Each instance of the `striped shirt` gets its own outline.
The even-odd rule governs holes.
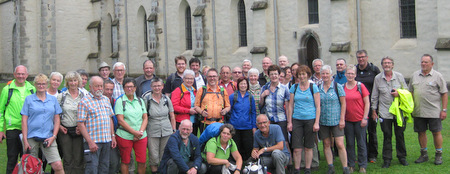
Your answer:
[[[270,120],[274,122],[287,121],[286,112],[285,107],[284,106],[285,102],[289,101],[290,96],[289,89],[285,86],[280,83],[278,83],[277,87],[276,87],[274,92],[270,91],[270,82],[268,85],[264,85],[261,90],[261,94],[262,93],[267,89],[271,92],[270,93],[265,99],[265,106],[266,113]]]
[[[78,106],[78,122],[82,122],[86,124],[87,131],[91,139],[96,143],[104,143],[112,141],[111,134],[111,122],[111,118],[114,114],[109,100],[108,98],[102,95],[101,98],[96,98],[90,93],[82,98]]]

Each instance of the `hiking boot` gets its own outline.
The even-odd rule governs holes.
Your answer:
[[[389,168],[390,166],[391,161],[389,160],[385,160],[383,166],[382,164],[382,168]]]
[[[410,164],[405,160],[407,159],[401,159],[399,160],[400,164],[402,164],[403,166],[407,166]]]
[[[441,165],[443,163],[442,158],[442,151],[436,151],[435,156],[435,160],[434,164],[437,165]]]
[[[421,154],[419,158],[414,162],[417,163],[421,163],[425,162],[429,160],[427,152],[427,150],[421,150]]]
[[[376,163],[376,158],[370,158],[367,160],[371,163]]]
[[[300,174],[300,169],[293,169],[293,172],[291,173],[296,174]]]
[[[359,173],[366,173],[366,169],[364,168],[360,168]]]
[[[327,174],[334,174],[335,173],[334,166],[329,166],[328,169]]]
[[[351,173],[349,167],[344,167],[343,170],[343,174],[350,174]]]
[[[311,170],[309,169],[305,169],[304,174],[311,174]]]

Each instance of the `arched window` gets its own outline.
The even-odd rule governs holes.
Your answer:
[[[319,23],[319,14],[318,10],[319,12],[318,5],[318,0],[308,0],[308,12],[309,24],[315,24]]]
[[[306,45],[307,51],[306,55],[307,59],[307,64],[311,69],[311,70],[313,69],[312,62],[314,59],[319,58],[319,50],[317,42],[315,38],[311,36],[312,37],[309,37],[307,42]]]
[[[400,18],[401,38],[416,38],[416,27],[415,8],[415,0],[400,0],[399,2],[400,14]]]
[[[191,11],[190,6],[187,6],[185,12],[185,29],[186,45],[186,50],[192,50],[192,34],[191,17]]]
[[[246,20],[246,16],[244,0],[239,0],[238,5],[238,16],[239,34],[239,45],[240,47],[244,47],[247,46],[247,33]]]
[[[148,52],[148,47],[149,49],[148,42],[148,30],[147,25],[148,27],[147,20],[147,16],[145,12],[144,14],[143,24],[144,30],[143,28],[144,34],[144,52]]]

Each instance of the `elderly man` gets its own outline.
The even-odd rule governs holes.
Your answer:
[[[220,83],[218,85],[226,90],[228,94],[233,94],[236,89],[236,83],[231,80],[231,69],[230,67],[225,65],[221,67],[220,76]]]
[[[448,91],[446,82],[441,73],[438,72],[433,69],[434,62],[432,56],[428,54],[424,54],[421,59],[421,70],[414,72],[410,81],[410,88],[413,95],[415,108],[413,112],[414,120],[414,131],[418,133],[418,137],[421,150],[421,156],[414,163],[420,163],[428,161],[427,146],[427,139],[426,130],[429,129],[432,133],[436,151],[434,164],[438,165],[442,164],[442,155],[443,151],[442,149],[443,139],[441,134],[442,126],[441,122],[445,119],[447,115]]]
[[[247,78],[248,78],[248,72],[252,67],[252,63],[249,59],[245,59],[242,64],[242,75]]]
[[[186,69],[187,59],[183,56],[178,56],[174,59],[176,67],[176,72],[172,73],[167,79],[163,89],[163,93],[170,97],[172,91],[179,87],[183,82],[183,81],[182,77],[184,72]]]
[[[163,174],[175,174],[182,173],[193,174],[198,173],[202,174],[206,173],[206,165],[202,163],[201,150],[199,141],[197,137],[192,134],[193,128],[192,122],[187,119],[181,121],[178,131],[171,135],[165,148],[163,156],[159,166],[158,171]]]
[[[263,73],[262,71],[259,75],[258,81],[261,86],[263,86],[268,82],[270,81],[269,73],[268,71],[269,65],[270,67],[273,63],[271,59],[272,58],[266,57],[264,59],[263,57],[262,63]]]
[[[394,65],[394,60],[389,57],[384,57],[381,61],[381,65],[384,72],[377,75],[374,80],[374,84],[371,97],[372,105],[373,116],[376,118],[380,118],[384,121],[380,121],[381,129],[383,132],[384,139],[383,144],[383,157],[384,163],[382,167],[385,168],[389,168],[392,158],[392,125],[394,128],[394,133],[395,131],[397,157],[402,165],[406,166],[409,164],[406,160],[406,150],[404,136],[404,131],[406,127],[406,121],[401,121],[403,126],[399,126],[397,120],[395,116],[388,111],[395,97],[398,97],[397,89],[409,89],[402,74],[398,72],[393,71]]]
[[[266,115],[262,114],[258,116],[256,122],[258,129],[254,134],[252,157],[256,159],[260,158],[263,162],[263,164],[268,166],[268,168],[275,168],[275,173],[280,174],[285,174],[285,167],[289,162],[290,155],[285,142],[286,142],[284,138],[283,133],[280,126],[275,124],[271,124]]]
[[[110,76],[110,67],[106,62],[102,62],[98,67],[98,73],[100,77],[104,80],[108,80],[109,79],[111,80],[109,76]]]
[[[281,55],[278,59],[278,63],[280,68],[283,69],[281,68],[289,67],[289,63],[288,59],[285,55]]]
[[[380,72],[379,68],[371,63],[368,62],[368,55],[366,50],[358,50],[356,53],[358,64],[356,65],[357,69],[357,72],[355,80],[360,82],[364,84],[368,91],[372,92],[375,76],[379,74]],[[377,132],[376,128],[377,124],[377,118],[372,115],[373,111],[370,108],[368,117],[369,117],[368,121],[367,130],[368,134],[367,149],[367,155],[369,163],[375,163],[377,158],[378,152]],[[368,97],[371,98],[371,95]]]
[[[144,74],[136,78],[136,96],[141,97],[145,92],[153,90],[151,88],[151,82],[154,77],[156,77],[154,73],[155,70],[153,61],[151,60],[145,60],[143,64],[143,68]]]
[[[200,125],[200,130],[204,129],[205,124],[208,125],[215,122],[223,122],[224,117],[230,110],[230,104],[228,94],[226,90],[218,85],[218,74],[216,69],[212,68],[207,72],[207,82],[208,84],[204,87],[200,88],[197,92],[197,96],[195,99],[195,110],[203,117],[202,120],[203,124]]]
[[[26,96],[33,94],[36,90],[34,86],[26,80],[28,76],[28,72],[26,66],[20,65],[15,68],[15,70],[13,74],[15,79],[9,82],[2,90],[0,98],[0,142],[1,144],[6,137],[7,143],[7,148],[6,152],[8,160],[7,159],[6,173],[12,173],[16,164],[18,160],[18,156],[21,156],[23,150],[22,143],[19,136],[22,132],[22,116],[20,113],[25,100]]]
[[[205,85],[206,85],[206,80],[204,76],[200,73],[201,61],[197,58],[195,57],[189,60],[189,66],[192,71],[194,71],[195,75],[195,81],[193,85],[195,89],[198,89]]]
[[[125,76],[126,70],[125,64],[121,62],[117,62],[113,65],[113,69],[114,79],[112,80],[114,83],[114,89],[112,97],[115,99],[116,99],[123,94],[124,94],[123,85],[122,87],[123,80]]]
[[[346,61],[344,58],[338,58],[336,61],[336,73],[333,77],[334,81],[342,85],[346,83],[347,81],[347,79],[345,75],[345,69],[347,68]]]
[[[237,82],[238,79],[243,76],[243,72],[241,68],[237,66],[238,67],[234,67],[232,71],[232,80],[235,82]]]
[[[114,114],[108,98],[102,95],[103,93],[103,82],[102,78],[98,76],[95,76],[91,78],[89,85],[90,89],[89,94],[82,98],[78,106],[78,121],[77,125],[85,140],[85,154],[86,166],[85,173],[109,173],[110,154],[111,148],[116,148],[116,143],[112,119],[111,118]]]
[[[318,86],[322,84],[323,83],[322,79],[320,75],[320,69],[321,69],[323,65],[323,61],[320,59],[314,59],[312,63],[314,72],[315,73],[311,76],[311,80]]]

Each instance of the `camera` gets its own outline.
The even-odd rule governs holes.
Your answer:
[[[47,148],[48,145],[48,141],[44,141],[43,144],[44,148]]]

